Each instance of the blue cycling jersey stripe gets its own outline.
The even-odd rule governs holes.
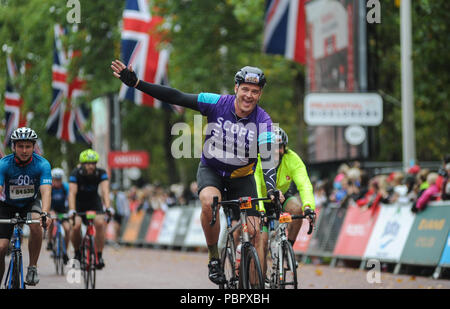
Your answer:
[[[107,174],[103,174],[101,177],[101,180],[108,180],[108,175]]]
[[[274,143],[275,141],[275,134],[272,132],[264,132],[260,134],[258,138],[258,145],[260,145],[268,143]]]
[[[77,182],[77,178],[74,176],[70,176],[69,178],[69,182]]]
[[[198,96],[198,102],[202,103],[215,104],[218,102],[221,96],[217,94],[211,93],[200,93]]]

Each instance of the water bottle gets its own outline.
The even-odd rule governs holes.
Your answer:
[[[236,274],[238,274],[241,258],[241,244],[240,242],[236,249],[236,266],[235,264],[236,270]]]

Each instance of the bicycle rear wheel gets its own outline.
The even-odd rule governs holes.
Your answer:
[[[264,289],[264,282],[260,263],[258,255],[256,250],[252,244],[248,243],[243,243],[241,250],[241,261],[239,277],[239,288],[248,289]]]
[[[228,235],[226,247],[222,249],[221,256],[221,267],[226,279],[226,284],[220,284],[219,287],[221,289],[237,289],[238,285],[238,279],[236,275],[235,252],[235,248],[233,238],[229,235]]]
[[[282,269],[282,276],[280,282],[280,289],[298,289],[297,274],[297,266],[295,256],[293,249],[291,245],[288,241],[283,241],[281,245],[282,245],[283,262]]]

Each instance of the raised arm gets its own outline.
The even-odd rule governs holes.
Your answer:
[[[112,62],[111,67],[113,71],[113,75],[121,80],[125,84],[130,87],[133,87],[159,100],[167,103],[185,107],[198,111],[199,111],[197,101],[198,95],[185,93],[173,88],[161,85],[146,82],[138,79],[131,66],[127,67],[119,59]]]

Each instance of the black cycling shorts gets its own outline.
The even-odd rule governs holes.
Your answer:
[[[15,213],[19,213],[21,217],[26,217],[27,213],[32,212],[41,213],[42,211],[41,204],[39,199],[38,199],[26,206],[22,207],[18,207],[10,205],[0,202],[0,219],[9,219],[14,217]],[[0,239],[11,239],[14,229],[14,224],[0,224]]]
[[[105,212],[104,211],[101,202],[96,201],[92,202],[86,202],[76,201],[76,212],[78,213],[82,213],[90,211],[94,211],[98,213],[97,214]],[[85,214],[80,216],[82,218],[82,222],[84,225],[88,225],[88,221]]]
[[[85,202],[77,201],[76,204],[76,211],[79,212],[94,211],[99,212],[103,212],[103,207],[101,203],[102,202]]]
[[[256,198],[257,194],[256,183],[253,174],[244,177],[234,178],[223,177],[217,174],[214,170],[200,162],[197,173],[198,195],[204,187],[212,186],[218,189],[222,195],[222,200],[238,199],[240,197],[251,197]],[[252,209],[245,210],[249,216],[259,216],[259,213],[256,209],[256,202],[252,202]],[[232,220],[239,220],[240,216],[240,210],[236,207],[232,207],[233,211]]]

